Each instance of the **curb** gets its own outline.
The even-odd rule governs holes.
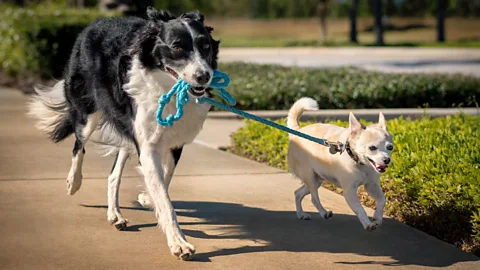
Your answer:
[[[333,120],[340,120],[344,121],[348,120],[349,112],[352,111],[356,117],[370,121],[377,121],[379,112],[383,113],[386,119],[391,119],[398,118],[402,116],[405,118],[418,119],[427,115],[434,117],[443,117],[460,113],[471,115],[480,115],[480,108],[430,108],[428,109],[368,109],[346,110],[342,109],[334,110],[322,110],[311,112],[305,112],[302,116],[302,120],[318,121]],[[279,111],[247,111],[247,112],[260,117],[275,120],[286,118],[288,114],[288,110],[283,110]],[[229,112],[219,111],[213,111],[208,113],[208,119],[222,119],[226,120],[243,119],[243,117]]]

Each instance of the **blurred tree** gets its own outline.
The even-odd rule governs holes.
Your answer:
[[[375,19],[375,26],[376,40],[376,44],[379,45],[384,45],[383,34],[383,24],[382,20],[383,14],[382,4],[382,0],[373,0],[373,7]]]
[[[354,43],[358,43],[357,36],[357,30],[356,21],[358,5],[359,0],[351,0],[350,13],[350,41]]]
[[[446,5],[445,0],[436,0],[437,12],[437,41],[440,42],[444,42],[445,40],[445,15]]]
[[[320,0],[317,6],[317,16],[318,16],[320,20],[321,30],[320,36],[322,41],[326,40],[327,34],[327,23],[328,7],[330,0]]]

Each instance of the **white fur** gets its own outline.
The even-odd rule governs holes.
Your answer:
[[[213,72],[206,61],[201,55],[195,45],[194,48],[193,53],[189,54],[191,55],[187,65],[182,71],[178,72],[181,78],[187,82],[192,85],[198,85],[196,78],[196,71],[207,71],[210,75],[210,81],[205,85],[209,85],[211,81]],[[187,22],[183,22],[184,25],[188,30],[193,38],[195,35],[193,31]]]
[[[299,128],[298,121],[298,117],[305,111],[313,111],[318,110],[318,103],[313,99],[312,98],[304,97],[295,102],[293,106],[291,108],[288,115],[287,120],[287,126],[290,128],[294,129],[298,129]]]
[[[122,173],[126,162],[129,156],[128,150],[122,148],[118,153],[118,155],[113,170],[108,178],[108,194],[107,192],[108,200],[108,205],[107,218],[110,223],[115,225],[118,229],[123,230],[126,226],[128,222],[121,213],[119,203],[119,192],[121,180]]]
[[[315,137],[326,139],[333,142],[339,141],[345,143],[348,139],[352,147],[356,152],[362,164],[357,163],[346,153],[333,155],[329,153],[328,148],[313,142],[291,135],[288,153],[288,162],[290,171],[302,181],[302,186],[294,192],[298,219],[311,219],[302,209],[302,200],[306,195],[311,194],[312,203],[316,207],[322,218],[327,219],[332,217],[333,213],[325,209],[319,200],[318,189],[323,181],[327,181],[343,189],[345,198],[350,207],[358,217],[365,230],[372,231],[382,222],[385,198],[380,185],[380,175],[374,166],[369,164],[368,158],[373,159],[378,165],[386,157],[390,157],[391,151],[386,150],[386,146],[392,143],[392,139],[386,130],[385,118],[380,114],[379,124],[368,126],[365,131],[352,113],[349,120],[350,128],[344,128],[327,124],[318,124],[310,125],[300,129],[300,131]],[[300,99],[292,107],[289,113],[288,123],[289,127],[298,129],[298,119],[304,110],[315,107],[312,99]],[[365,189],[375,200],[377,204],[373,218],[374,222],[370,221],[357,196],[357,190],[360,185],[365,185]],[[367,150],[370,145],[376,145],[380,149],[373,151]]]
[[[82,182],[82,171],[84,152],[83,154],[83,149],[79,149],[76,155],[73,156],[71,168],[67,177],[67,192],[69,195],[73,195],[80,189]],[[101,116],[101,112],[98,111],[88,116],[87,122],[85,126],[82,130],[82,142],[84,146],[87,143],[90,137],[97,127],[100,121]]]
[[[82,169],[84,153],[81,149],[77,154],[72,157],[72,162],[70,170],[67,176],[67,194],[69,195],[73,195],[80,189],[82,182]]]
[[[124,88],[134,100],[137,106],[137,112],[134,124],[135,132],[140,148],[141,171],[144,176],[148,194],[155,211],[159,225],[165,233],[172,254],[182,259],[189,259],[194,254],[195,250],[193,246],[187,242],[183,233],[179,227],[175,213],[168,194],[168,187],[173,173],[174,165],[170,150],[173,148],[182,146],[187,143],[191,143],[202,128],[210,106],[206,104],[196,104],[193,100],[184,106],[184,116],[171,127],[163,127],[158,124],[155,117],[158,106],[157,99],[163,94],[168,92],[176,81],[170,75],[160,71],[148,71],[142,67],[138,60],[134,58],[130,74],[130,81]],[[172,98],[171,102],[165,106],[163,117],[176,113],[175,98]]]
[[[67,112],[66,102],[64,92],[64,81],[62,80],[55,84],[55,86],[51,87],[40,86],[35,88],[37,95],[33,95],[28,105],[28,115],[37,120],[35,123],[36,128],[44,132],[49,134],[53,132],[55,128],[62,120],[66,116]],[[51,109],[61,107],[60,110]]]

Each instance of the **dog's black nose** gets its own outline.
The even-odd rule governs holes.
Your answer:
[[[383,160],[385,164],[389,164],[391,160],[390,158],[384,158],[384,160]]]
[[[206,71],[198,71],[195,73],[196,81],[201,85],[205,85],[209,82],[210,78],[210,73]]]

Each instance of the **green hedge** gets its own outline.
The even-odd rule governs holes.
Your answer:
[[[387,198],[386,214],[466,250],[472,251],[480,257],[480,116],[458,115],[435,119],[426,118],[416,121],[397,119],[388,122],[388,127],[394,138],[395,148],[392,158],[393,162],[388,171],[381,178],[382,186]],[[286,158],[288,147],[288,137],[286,133],[255,122],[248,122],[247,126],[237,131],[233,136],[233,152],[260,162],[266,162],[272,166],[287,170]],[[372,201],[363,194],[360,194],[364,203],[371,205]],[[336,121],[336,125],[347,126],[345,122]],[[286,124],[284,119],[281,123]]]
[[[0,12],[0,59],[0,72],[1,72],[13,77],[25,77],[60,78],[64,69],[75,40],[80,31],[101,15],[96,9],[63,9],[37,6],[39,7],[26,9],[18,8],[3,8]]]
[[[428,106],[433,107],[449,107],[461,104],[465,106],[476,106],[472,100],[480,100],[480,78],[457,75],[438,74],[434,75],[416,74],[392,74],[367,71],[355,68],[314,69],[238,63],[220,64],[220,69],[230,75],[231,83],[228,90],[238,101],[238,108],[248,110],[288,110],[296,100],[304,96],[310,96],[318,101],[320,108],[327,109],[362,108],[415,108]]]

